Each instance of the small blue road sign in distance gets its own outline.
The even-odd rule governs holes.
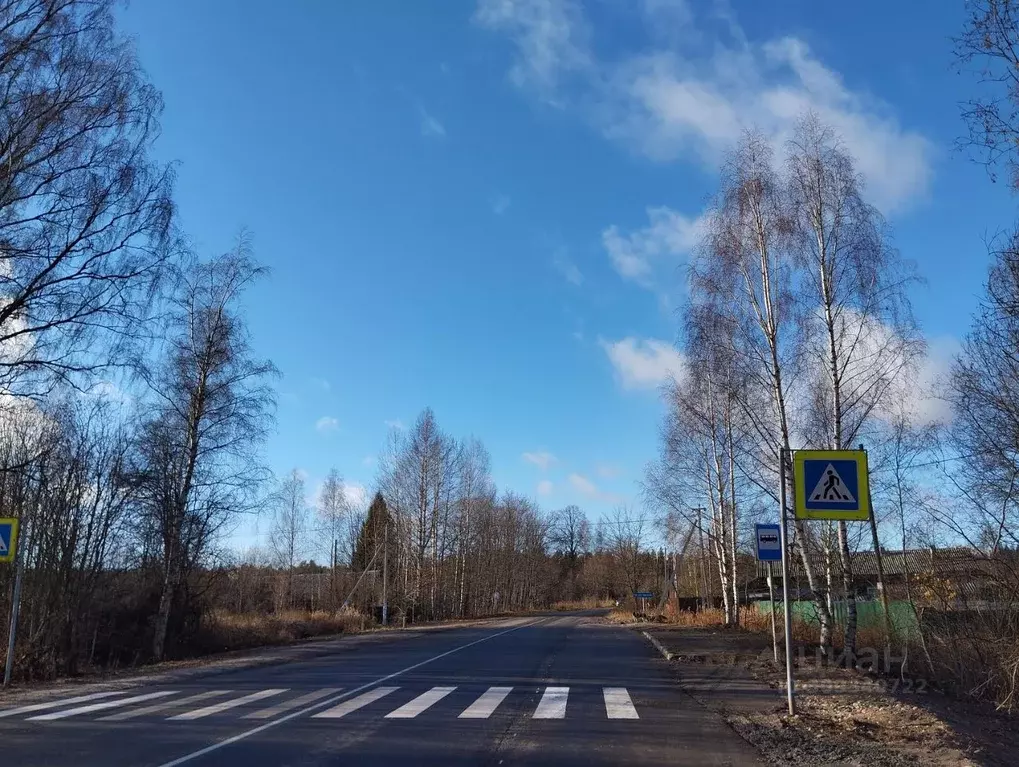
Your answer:
[[[778,524],[756,524],[755,529],[756,552],[758,561],[781,561],[782,555],[780,528]]]
[[[653,598],[653,592],[634,592],[634,597],[638,599],[649,599]]]

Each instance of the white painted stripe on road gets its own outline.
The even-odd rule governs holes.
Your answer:
[[[321,707],[330,705],[382,683],[398,677],[436,661],[487,641],[524,628],[542,623],[542,618],[530,622],[514,626],[459,646],[359,686],[349,691],[319,702],[218,742],[159,765],[158,767],[177,767],[250,737],[309,713]]]
[[[50,709],[68,705],[120,695],[127,695],[128,690],[116,691],[101,692],[64,699],[53,700],[41,703],[27,705],[10,709],[0,710],[0,718],[4,718],[32,712]]]
[[[454,691],[456,687],[436,686],[386,715],[387,719],[399,719],[414,718]]]
[[[314,715],[314,718],[340,718],[382,698],[399,689],[398,687],[380,687],[372,690],[352,699],[346,701],[332,708]]]
[[[168,709],[179,708],[218,696],[229,694],[233,690],[213,690],[183,698],[167,701],[136,709],[125,711],[99,718],[97,721],[123,721],[164,711]]]
[[[324,688],[281,703],[277,705],[255,711],[248,714],[242,718],[249,719],[267,719],[298,707],[312,703],[323,698],[338,693],[343,688]]]
[[[27,718],[27,721],[51,721],[89,713],[153,699],[177,694],[179,691],[160,691],[101,703],[97,703]]]
[[[603,688],[603,693],[606,710],[607,718],[612,719],[639,719],[638,714],[633,704],[626,688]]]
[[[565,718],[569,687],[547,687],[537,708],[532,717],[534,719],[561,719]]]
[[[279,689],[267,689],[234,699],[179,714],[168,718],[171,721],[188,721],[213,715],[251,702],[255,702],[287,691],[287,687]]]
[[[457,717],[464,719],[488,719],[497,708],[513,689],[512,687],[491,687]]]

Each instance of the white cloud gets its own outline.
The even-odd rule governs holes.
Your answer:
[[[543,471],[547,470],[559,460],[551,453],[543,451],[537,452],[526,452],[522,454],[523,460],[538,467]]]
[[[369,454],[364,457],[361,462],[362,466],[369,467],[373,466],[377,460],[375,456]]]
[[[932,143],[917,131],[902,127],[886,103],[864,91],[852,89],[838,73],[824,65],[803,40],[789,36],[751,42],[730,12],[720,14],[729,29],[723,35],[714,23],[699,23],[685,3],[644,2],[644,19],[650,34],[643,48],[600,62],[588,46],[589,26],[579,3],[563,0],[481,0],[476,18],[487,27],[507,34],[519,51],[511,70],[511,80],[548,102],[573,102],[606,135],[655,160],[665,162],[691,158],[713,169],[744,128],[757,126],[779,144],[785,142],[800,114],[811,109],[838,131],[868,183],[875,203],[887,211],[901,207],[925,193],[931,177]],[[571,90],[562,86],[567,75],[584,75]],[[664,27],[676,32],[662,35]]]
[[[498,195],[492,202],[492,211],[497,215],[504,215],[511,205],[511,201],[509,197],[505,195]]]
[[[353,508],[360,509],[364,508],[367,504],[368,496],[367,489],[359,483],[354,482],[352,483],[345,483],[344,488],[344,494],[347,501]]]
[[[315,428],[319,433],[327,434],[336,432],[339,428],[339,422],[337,418],[330,416],[323,416],[316,421]]]
[[[553,258],[553,267],[570,283],[577,286],[581,285],[584,279],[583,275],[577,266],[569,258],[565,248],[558,248]]]
[[[446,136],[446,130],[443,124],[435,117],[429,113],[421,106],[419,110],[421,121],[421,132],[423,136],[437,138],[442,138]]]
[[[398,431],[402,431],[406,429],[405,424],[399,419],[388,419],[383,422],[385,426],[390,429],[394,429]]]
[[[670,343],[656,339],[638,339],[630,336],[614,342],[599,340],[614,367],[623,387],[627,389],[655,389],[673,377],[680,382],[683,378],[685,366],[682,354]]]
[[[506,33],[513,41],[517,49],[517,56],[509,72],[510,79],[517,87],[534,89],[541,98],[551,103],[557,103],[557,92],[562,81],[568,75],[586,70],[591,66],[591,59],[587,49],[587,24],[579,4],[573,0],[480,0],[474,20],[484,27]]]
[[[623,277],[648,287],[653,284],[656,270],[662,262],[675,267],[676,258],[690,253],[696,246],[703,232],[704,218],[691,219],[666,207],[647,208],[648,226],[630,233],[624,233],[616,226],[611,226],[602,233],[602,241],[617,272]]]
[[[617,478],[622,474],[622,470],[617,466],[610,464],[601,463],[596,466],[596,472],[598,476],[604,479],[613,479]]]
[[[568,480],[573,489],[586,498],[592,500],[609,503],[618,503],[622,501],[621,496],[600,490],[597,485],[585,476],[575,473],[568,475]]]
[[[542,496],[546,496],[550,495],[553,491],[553,483],[548,480],[543,480],[538,483],[537,487],[537,491],[538,495]]]

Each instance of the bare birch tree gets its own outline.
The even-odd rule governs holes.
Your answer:
[[[882,406],[889,412],[892,389],[924,354],[924,344],[916,326],[906,291],[913,279],[888,241],[880,213],[863,199],[861,182],[851,157],[841,145],[834,131],[811,113],[803,117],[789,146],[788,167],[789,201],[802,268],[803,330],[800,339],[809,387],[810,418],[805,433],[816,446],[839,450],[853,448],[870,420]],[[857,614],[847,522],[837,521],[837,544],[847,609],[844,646],[849,658],[856,653]]]
[[[761,470],[761,485],[777,500],[777,478],[781,453],[789,455],[793,422],[790,410],[790,386],[798,364],[794,333],[798,315],[794,292],[793,229],[785,186],[773,166],[773,152],[767,140],[759,134],[747,133],[722,167],[720,192],[711,211],[706,247],[694,269],[698,286],[728,305],[748,397],[737,402],[758,441],[756,460]],[[807,530],[797,520],[795,541],[821,624],[820,646],[827,648],[831,643],[832,621],[824,591],[816,577],[807,546]],[[769,393],[763,404],[759,401],[760,391]]]
[[[207,553],[210,542],[235,515],[252,509],[261,483],[267,475],[257,453],[272,421],[275,398],[268,382],[277,372],[270,362],[254,357],[239,303],[244,290],[264,273],[250,258],[246,241],[242,240],[234,251],[210,261],[192,263],[181,273],[179,287],[172,296],[165,353],[153,369],[142,365],[140,372],[148,387],[152,414],[142,425],[135,476],[143,512],[160,543],[161,595],[154,628],[153,657],[163,657],[170,620],[189,572]]]

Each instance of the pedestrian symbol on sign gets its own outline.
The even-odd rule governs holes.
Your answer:
[[[810,496],[810,501],[823,501],[827,502],[855,504],[855,499],[833,465],[829,462],[826,468]]]

